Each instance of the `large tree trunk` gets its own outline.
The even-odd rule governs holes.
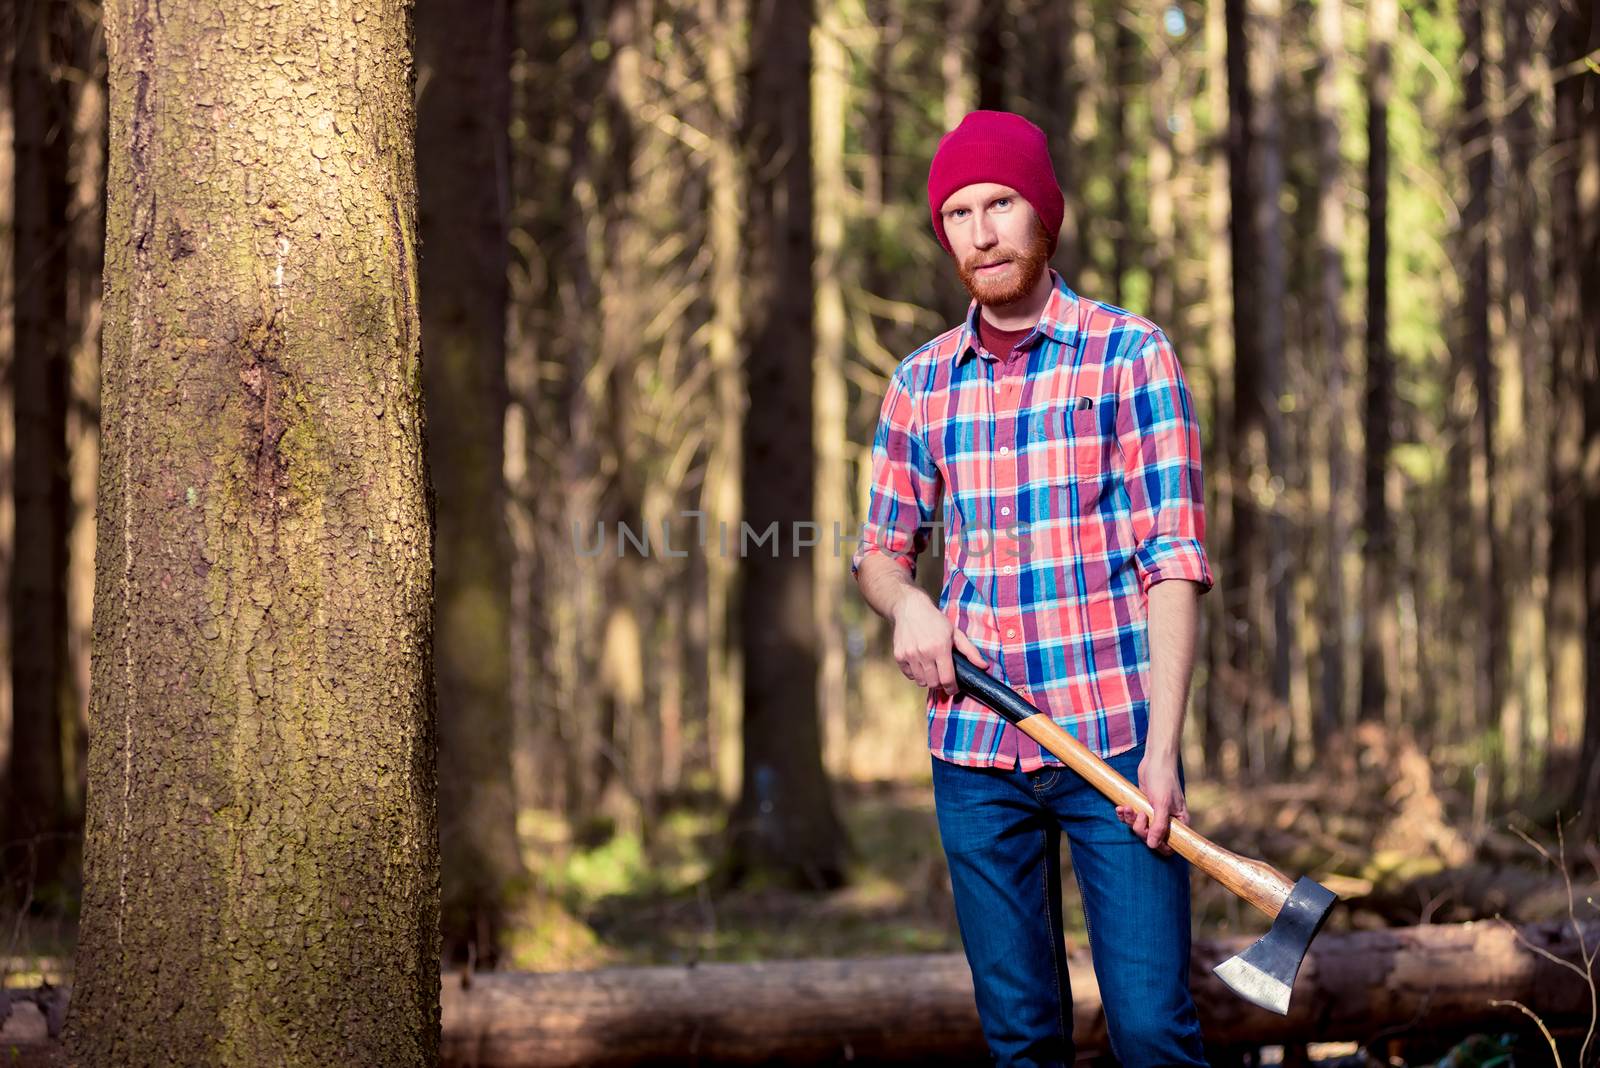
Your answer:
[[[1251,402],[1256,408],[1253,429],[1237,438],[1248,446],[1265,481],[1263,498],[1251,495],[1264,541],[1264,554],[1247,565],[1251,577],[1259,576],[1266,592],[1256,607],[1262,635],[1269,635],[1264,675],[1258,682],[1268,685],[1271,703],[1279,709],[1288,701],[1293,640],[1290,611],[1294,566],[1290,559],[1289,530],[1283,500],[1289,474],[1282,402],[1285,390],[1286,336],[1285,316],[1288,303],[1288,261],[1283,233],[1281,201],[1285,177],[1282,102],[1287,93],[1281,56],[1284,14],[1280,0],[1248,0],[1247,7],[1253,14],[1247,69],[1253,97],[1251,170],[1255,177],[1252,202],[1235,207],[1252,215],[1251,250],[1257,265],[1254,292],[1236,295],[1236,309],[1241,303],[1250,311],[1259,339],[1255,348],[1258,382]],[[1268,773],[1278,754],[1267,752],[1268,722],[1259,722],[1252,732],[1256,773]],[[1235,414],[1248,409],[1241,403]]]
[[[745,349],[748,408],[744,422],[743,503],[750,539],[740,526],[733,549],[741,568],[740,620],[745,691],[741,793],[729,819],[724,875],[732,880],[770,875],[783,882],[816,887],[836,886],[843,880],[843,827],[836,816],[823,766],[817,705],[818,643],[814,604],[816,549],[799,545],[814,517],[815,487],[813,413],[813,238],[810,91],[813,4],[797,2],[757,7],[752,14],[751,50],[764,60],[751,68],[747,122],[750,265],[744,297],[749,323]]]
[[[1204,344],[1209,381],[1199,379],[1208,393],[1211,435],[1206,454],[1216,456],[1215,475],[1206,478],[1212,488],[1207,505],[1213,544],[1231,548],[1238,474],[1232,463],[1236,453],[1231,437],[1233,391],[1224,385],[1231,382],[1237,355],[1233,343],[1231,210],[1231,161],[1234,155],[1229,74],[1237,47],[1229,47],[1231,21],[1223,4],[1207,4],[1204,15],[1205,104],[1208,126],[1204,133],[1206,181],[1204,232],[1204,301],[1208,310]],[[1217,679],[1230,657],[1229,623],[1243,589],[1230,573],[1221,580],[1221,596],[1201,598],[1206,680],[1195,696],[1196,725],[1194,747],[1196,765],[1212,778],[1230,771],[1218,759],[1237,750],[1228,749],[1229,733],[1237,722],[1237,705],[1223,694]]]
[[[321,5],[174,2],[115,0],[106,7],[110,104],[103,420],[84,894],[66,1039],[75,1063],[101,1065],[431,1065],[438,1052],[439,918],[432,643],[432,549],[417,305],[413,81],[409,6],[361,0],[334,19]]]
[[[1080,284],[1079,269],[1083,256],[1080,244],[1087,215],[1085,191],[1079,176],[1085,172],[1074,137],[1079,93],[1087,75],[1073,62],[1072,49],[1076,21],[1085,18],[1082,0],[1051,0],[1047,3],[1027,4],[1016,16],[1022,101],[1027,115],[1044,131],[1057,178],[1063,190],[1066,206],[1054,264],[1075,288]]]
[[[420,260],[429,458],[437,502],[435,576],[438,619],[436,650],[439,727],[440,829],[443,943],[447,960],[474,958],[490,966],[498,959],[512,885],[522,872],[515,832],[508,683],[510,549],[505,517],[503,450],[506,393],[507,220],[511,39],[507,1],[449,3],[442,0],[417,7],[418,69],[427,81],[418,101],[420,232],[426,254]]]
[[[1396,0],[1371,0],[1368,10],[1368,58],[1367,87],[1369,151],[1367,173],[1368,217],[1366,367],[1364,422],[1365,430],[1363,580],[1363,619],[1359,714],[1362,720],[1398,721],[1399,695],[1396,545],[1386,485],[1392,436],[1393,361],[1388,346],[1388,144],[1387,117],[1392,78],[1390,51],[1397,17]]]
[[[737,797],[741,759],[739,729],[744,698],[740,644],[733,619],[737,558],[721,550],[721,531],[738,528],[742,507],[741,429],[747,408],[739,341],[745,327],[744,281],[745,173],[739,154],[738,132],[746,105],[737,75],[750,53],[740,30],[747,16],[747,0],[698,0],[697,14],[707,33],[707,124],[711,133],[707,233],[711,255],[706,353],[712,369],[715,418],[708,451],[701,505],[707,530],[696,552],[704,567],[709,752],[719,797],[731,802]]]
[[[1345,202],[1348,190],[1341,147],[1340,86],[1345,53],[1344,0],[1319,0],[1317,7],[1317,61],[1316,96],[1318,184],[1317,206],[1319,278],[1317,339],[1326,400],[1323,416],[1313,421],[1312,432],[1321,438],[1319,451],[1326,459],[1324,474],[1312,473],[1323,489],[1316,495],[1327,522],[1322,541],[1320,682],[1314,731],[1318,744],[1330,738],[1345,723],[1346,667],[1345,629],[1347,580],[1346,553],[1351,540],[1352,522],[1348,502],[1349,470],[1346,420],[1351,413],[1346,386],[1349,368],[1346,351],[1348,332],[1343,306],[1347,290],[1343,259],[1346,236]]]
[[[1224,7],[1229,104],[1227,133],[1231,214],[1230,243],[1232,255],[1233,399],[1229,431],[1230,517],[1226,572],[1235,578],[1228,596],[1229,668],[1239,685],[1225,698],[1231,721],[1208,733],[1207,764],[1230,776],[1246,764],[1259,771],[1254,742],[1265,729],[1257,722],[1264,707],[1257,681],[1265,677],[1268,661],[1266,604],[1270,596],[1267,521],[1255,492],[1266,476],[1270,389],[1265,375],[1262,331],[1264,271],[1257,202],[1261,199],[1259,88],[1252,74],[1262,65],[1251,56],[1256,40],[1251,13],[1258,0],[1225,0]]]
[[[1508,751],[1509,795],[1515,797],[1540,784],[1549,729],[1548,666],[1543,656],[1545,617],[1536,595],[1535,575],[1540,571],[1550,519],[1549,501],[1543,491],[1548,463],[1546,419],[1551,405],[1539,382],[1548,356],[1548,309],[1544,290],[1548,250],[1543,205],[1548,202],[1548,180],[1539,181],[1542,140],[1534,109],[1545,73],[1534,69],[1534,32],[1543,15],[1530,5],[1504,2],[1497,7],[1503,45],[1501,87],[1508,105],[1503,123],[1504,172],[1508,177],[1501,190],[1498,259],[1504,270],[1498,288],[1505,332],[1499,344],[1498,417],[1493,433],[1496,469],[1500,474],[1493,498],[1495,539],[1500,548],[1497,568],[1505,605],[1502,710]]]
[[[14,539],[9,610],[13,622],[10,661],[13,708],[8,785],[0,811],[0,868],[20,896],[28,883],[54,882],[68,856],[65,780],[62,753],[63,724],[72,707],[67,658],[67,556],[70,522],[70,491],[66,430],[70,338],[67,321],[68,243],[68,151],[72,127],[68,81],[57,76],[57,67],[65,63],[71,35],[72,8],[58,0],[42,0],[19,7],[11,92],[15,118],[14,349],[12,380],[15,425]]]
[[[1009,66],[1006,45],[1006,31],[1010,22],[1008,7],[1005,3],[979,2],[972,9],[973,25],[973,71],[977,86],[976,108],[988,110],[1003,110],[1010,108]]]
[[[855,960],[810,960],[607,969],[588,972],[476,975],[468,989],[450,980],[443,989],[444,1064],[488,1068],[700,1064],[909,1063],[972,1063],[984,1057],[969,968],[959,953]],[[1522,928],[1489,922],[1320,935],[1301,969],[1287,1017],[1269,1014],[1239,999],[1210,972],[1214,964],[1250,944],[1247,937],[1194,943],[1190,979],[1208,1048],[1366,1039],[1388,1028],[1423,1034],[1522,1022],[1516,1008],[1489,1000],[1520,1001],[1555,1025],[1587,1019],[1590,992],[1578,976],[1518,942],[1518,938],[1581,967],[1578,941],[1564,925],[1538,924]],[[1098,988],[1086,951],[1069,953],[1075,1040],[1081,1051],[1106,1050],[1105,1022]],[[1585,931],[1591,945],[1600,928],[1592,923]]]
[[[1108,5],[1105,34],[1101,41],[1109,55],[1107,70],[1109,77],[1107,108],[1108,134],[1112,174],[1133,174],[1134,147],[1129,129],[1129,98],[1143,86],[1145,79],[1136,62],[1138,47],[1133,28],[1120,9],[1120,1]],[[1128,302],[1129,276],[1137,260],[1131,182],[1120,181],[1111,183],[1108,225],[1111,235],[1111,273],[1110,302],[1120,307]]]
[[[15,314],[0,315],[0,606],[0,654],[9,663],[15,639],[15,625],[10,613],[10,593],[14,544],[14,450]],[[13,2],[0,5],[0,190],[13,190],[15,173],[15,111],[12,98],[19,6]],[[15,196],[0,196],[0,308],[12,308],[15,294]],[[12,732],[12,685],[8,672],[0,672],[0,797],[5,796]]]
[[[546,552],[548,546],[572,545],[564,492],[551,492],[552,475],[565,437],[565,415],[560,403],[563,327],[560,287],[569,275],[552,269],[566,257],[565,237],[571,210],[569,174],[563,154],[552,148],[564,143],[569,94],[577,88],[562,60],[576,44],[552,30],[552,23],[569,16],[569,0],[523,0],[512,5],[518,51],[526,60],[516,65],[514,108],[523,132],[511,142],[511,202],[524,208],[515,213],[508,349],[507,480],[513,503],[510,525],[515,546],[510,581],[512,647],[509,679],[516,752],[513,764],[519,807],[560,810],[566,792],[566,757],[560,743],[566,683],[555,606],[561,602],[563,573],[570,570],[575,552]]]
[[[1486,41],[1485,0],[1463,0],[1459,11],[1463,41],[1462,121],[1459,138],[1467,191],[1461,218],[1459,269],[1462,274],[1461,335],[1451,354],[1460,391],[1472,399],[1461,408],[1469,414],[1458,429],[1460,461],[1452,469],[1466,471],[1465,485],[1451,495],[1461,516],[1452,524],[1456,575],[1461,578],[1455,593],[1460,631],[1459,654],[1465,724],[1472,733],[1499,729],[1500,661],[1506,646],[1493,514],[1497,483],[1493,434],[1497,408],[1490,320],[1490,250],[1493,221],[1491,177],[1494,130],[1488,112],[1487,80],[1492,67]]]
[[[1583,816],[1575,833],[1590,838],[1600,826],[1600,478],[1595,477],[1600,465],[1600,78],[1579,67],[1556,84],[1556,141],[1566,160],[1557,180],[1559,193],[1557,231],[1565,248],[1557,267],[1561,298],[1557,305],[1558,364],[1574,374],[1571,384],[1583,397],[1581,464],[1573,493],[1561,501],[1563,507],[1581,510],[1584,539],[1582,566],[1584,601],[1585,720],[1578,773],[1570,803]],[[1592,4],[1569,0],[1563,3],[1554,33],[1560,67],[1577,63],[1600,47],[1600,17]]]
[[[823,728],[825,767],[836,774],[848,772],[851,736],[847,719],[846,650],[841,621],[849,573],[832,550],[835,528],[848,535],[851,506],[846,449],[849,436],[847,373],[848,331],[845,286],[861,277],[844,254],[848,189],[845,167],[846,131],[850,116],[849,56],[841,41],[852,27],[838,3],[826,3],[821,14],[813,75],[816,233],[817,242],[813,286],[817,310],[815,351],[816,515],[822,535],[822,566],[815,569],[816,591],[815,620],[821,654],[818,711]]]

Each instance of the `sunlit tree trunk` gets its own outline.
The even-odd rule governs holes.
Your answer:
[[[1091,178],[1097,167],[1109,167],[1101,128],[1113,77],[1109,50],[1102,47],[1097,32],[1103,21],[1100,0],[1081,0],[1071,5],[1068,26],[1070,44],[1068,61],[1076,79],[1069,138],[1063,146],[1075,156],[1078,179],[1065,193],[1067,213],[1078,216],[1070,223],[1076,242],[1070,280],[1075,289],[1088,296],[1109,300],[1115,282],[1110,271],[1111,256],[1104,252],[1107,226],[1094,224],[1100,197],[1092,197]],[[1067,177],[1057,172],[1065,185]]]
[[[439,1044],[439,915],[432,640],[432,537],[421,380],[410,9],[364,0],[335,18],[317,4],[192,3],[115,0],[106,7],[110,105],[103,417],[84,892],[65,1041],[75,1065],[434,1065]]]
[[[600,190],[604,180],[603,137],[596,132],[604,122],[601,106],[609,67],[613,60],[604,13],[598,0],[581,0],[571,6],[576,19],[564,190],[570,207],[562,214],[561,257],[547,268],[561,276],[556,367],[559,384],[554,414],[564,432],[553,442],[565,511],[554,519],[566,532],[546,556],[555,570],[552,610],[559,614],[552,629],[559,643],[560,745],[565,758],[565,811],[569,820],[584,820],[594,813],[608,744],[608,727],[597,679],[605,634],[607,568],[621,537],[605,496],[605,387],[611,375],[610,355],[601,345],[598,308],[605,261],[603,243],[591,238],[601,211]]]
[[[743,289],[746,178],[736,138],[747,102],[742,98],[737,73],[749,53],[738,30],[747,16],[747,0],[700,0],[700,19],[708,29],[707,65],[712,124],[708,227],[711,256],[707,353],[712,366],[716,419],[703,496],[705,539],[697,548],[705,557],[710,687],[711,749],[719,795],[731,802],[739,790],[742,743],[740,733],[744,701],[742,651],[734,615],[733,587],[738,559],[723,548],[722,531],[731,530],[736,538],[743,512],[741,432],[747,409],[739,341],[747,312]]]
[[[819,525],[816,577],[816,622],[820,654],[818,713],[823,724],[825,765],[837,773],[848,769],[848,748],[844,636],[840,623],[848,577],[847,549],[834,553],[834,525],[849,536],[850,495],[845,449],[848,438],[848,396],[846,383],[847,331],[844,285],[852,275],[844,255],[847,185],[844,156],[849,108],[848,56],[841,42],[849,24],[838,0],[822,0],[813,73],[816,248],[813,282],[816,305],[815,385],[816,503],[815,517]]]
[[[601,239],[598,307],[600,363],[606,376],[594,384],[603,390],[603,427],[606,474],[602,510],[608,525],[638,533],[638,541],[618,542],[618,553],[606,554],[600,590],[604,622],[599,673],[594,680],[601,703],[601,730],[593,768],[595,811],[613,827],[649,838],[655,771],[659,769],[657,719],[645,711],[645,693],[655,685],[642,639],[658,600],[651,595],[669,561],[662,556],[661,529],[646,526],[646,480],[654,465],[644,418],[648,396],[636,384],[639,366],[653,359],[641,346],[642,310],[648,306],[650,245],[644,225],[645,201],[636,178],[642,141],[633,116],[640,108],[639,0],[613,0],[607,5],[605,35],[608,64],[599,115],[604,156],[597,169],[594,233]]]
[[[72,89],[71,202],[69,209],[71,247],[67,319],[73,338],[66,425],[72,498],[68,558],[67,650],[72,704],[64,716],[63,768],[68,813],[74,832],[81,832],[87,773],[88,726],[94,585],[96,471],[99,463],[99,395],[105,225],[104,204],[106,173],[106,79],[104,37],[100,26],[101,6],[75,8],[72,69],[79,72]]]
[[[978,107],[980,98],[973,55],[983,5],[982,0],[937,0],[938,24],[944,27],[941,61],[941,73],[943,84],[942,117],[944,130],[953,130],[968,111]]]
[[[1142,5],[1138,13],[1148,54],[1148,76],[1136,81],[1146,85],[1150,120],[1148,125],[1149,221],[1145,260],[1149,277],[1149,316],[1180,336],[1187,336],[1186,308],[1181,306],[1178,296],[1182,265],[1179,260],[1173,123],[1182,71],[1179,59],[1169,46],[1170,38],[1162,26],[1167,10],[1164,4]]]
[[[1111,167],[1116,175],[1132,174],[1134,151],[1129,125],[1130,97],[1145,84],[1136,61],[1139,43],[1121,8],[1121,0],[1111,0],[1102,43],[1109,48],[1107,118]],[[1135,264],[1135,241],[1131,183],[1124,181],[1109,182],[1111,190],[1110,212],[1105,221],[1110,231],[1112,252],[1110,302],[1123,307],[1128,301],[1129,275]]]

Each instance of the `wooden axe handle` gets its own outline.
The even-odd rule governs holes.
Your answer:
[[[1153,818],[1153,807],[1141,790],[1010,687],[981,671],[959,651],[952,651],[962,688],[995,710],[1078,773],[1115,804],[1131,807]],[[1168,839],[1173,849],[1237,895],[1275,920],[1295,885],[1275,868],[1261,861],[1247,858],[1220,847],[1182,821],[1171,820]],[[1001,707],[1012,702],[1013,698],[1016,708]]]

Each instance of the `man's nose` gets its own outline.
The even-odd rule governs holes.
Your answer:
[[[972,233],[974,243],[977,248],[986,249],[993,246],[997,240],[997,230],[980,214],[974,221],[974,225]]]

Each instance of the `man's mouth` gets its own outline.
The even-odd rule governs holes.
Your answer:
[[[994,273],[1003,268],[1011,262],[1010,260],[1003,260],[981,265],[977,268],[979,273]]]

